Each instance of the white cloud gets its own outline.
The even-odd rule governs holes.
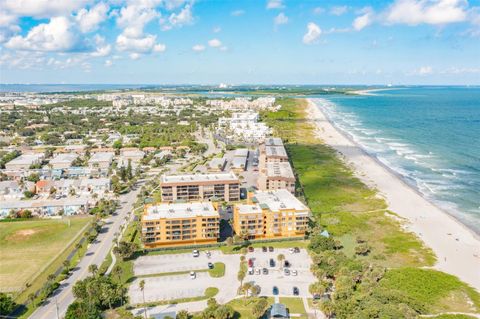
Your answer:
[[[172,10],[177,8],[183,5],[186,1],[187,0],[164,0],[164,5],[167,10]]]
[[[214,27],[212,30],[213,33],[217,33],[221,32],[222,28],[221,30],[221,27]]]
[[[321,34],[322,32],[318,25],[312,22],[309,22],[307,26],[307,32],[303,37],[303,43],[306,44],[310,44],[314,43]]]
[[[193,23],[193,16],[191,10],[191,5],[187,4],[178,14],[174,13],[171,14],[169,18],[169,23],[173,26],[181,26],[191,24]]]
[[[353,28],[357,31],[359,31],[368,26],[372,23],[373,17],[374,14],[372,9],[368,7],[367,7],[361,10],[363,14],[355,18],[352,24]]]
[[[422,76],[430,74],[434,73],[433,72],[433,68],[430,66],[423,66],[414,71],[414,74],[420,75]]]
[[[213,39],[208,41],[208,45],[211,47],[218,48],[222,46],[222,43],[219,39],[215,38]]]
[[[93,2],[90,0],[0,0],[0,8],[4,9],[12,14],[19,16],[29,16],[37,18],[51,18],[51,17],[67,15],[74,11],[82,8],[90,2]]]
[[[78,24],[79,28],[82,33],[86,33],[91,32],[97,29],[100,23],[101,23],[107,19],[107,15],[109,8],[105,3],[99,3],[93,7],[89,10],[84,8],[79,10],[75,18]]]
[[[205,50],[205,46],[200,44],[197,44],[193,46],[192,49],[193,51],[197,52],[201,52]]]
[[[164,44],[156,44],[153,48],[153,52],[164,52],[166,49],[166,45]]]
[[[325,12],[325,9],[321,7],[315,7],[312,12],[314,13],[312,14],[319,15]]]
[[[464,0],[439,0],[435,1],[417,0],[396,0],[388,9],[384,14],[385,22],[391,24],[399,24],[416,25],[425,23],[434,25],[439,24],[445,24],[465,21],[467,17],[466,9],[468,5],[468,2]]]
[[[109,59],[105,61],[104,65],[107,67],[109,67],[113,65],[113,64],[112,60],[109,60]]]
[[[348,7],[346,6],[333,6],[330,10],[330,14],[337,16],[340,16],[344,14],[348,11]]]
[[[134,38],[130,38],[120,33],[116,40],[116,46],[119,51],[127,51],[137,53],[149,53],[153,51],[157,52],[161,52],[165,50],[165,46],[161,44],[156,44],[156,36],[152,35],[146,35],[143,37]]]
[[[240,9],[239,10],[235,10],[230,13],[232,17],[233,16],[240,16],[245,14],[245,11]]]
[[[285,8],[285,5],[283,4],[283,0],[268,0],[267,3],[266,8],[269,9],[281,9]]]
[[[142,56],[138,53],[132,53],[129,55],[130,59],[135,60],[137,60]]]
[[[274,25],[276,26],[280,25],[287,24],[289,20],[287,16],[282,12],[283,13],[278,14],[274,19]]]
[[[32,28],[25,37],[20,36],[20,35],[12,37],[5,45],[7,48],[20,50],[41,51],[68,51],[74,49],[78,42],[76,36],[71,30],[72,23],[65,17],[54,17],[47,23],[40,24]]]
[[[106,44],[105,39],[104,37],[97,35],[95,37],[96,51],[95,51],[90,54],[94,57],[101,57],[108,56],[111,52],[112,47],[111,46],[110,44]]]
[[[140,2],[133,2],[120,10],[120,14],[116,21],[119,26],[124,28],[123,33],[125,36],[133,38],[142,36],[145,25],[160,15],[153,7],[147,6]]]

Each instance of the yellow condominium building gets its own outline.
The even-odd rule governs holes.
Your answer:
[[[150,248],[182,245],[201,244],[215,243],[219,236],[219,214],[211,202],[194,202],[192,203],[162,203],[145,205],[144,211],[141,222],[142,228],[142,240],[146,248]]]
[[[238,204],[234,206],[234,230],[237,235],[248,237],[250,239],[293,237],[303,236],[306,232],[310,215],[310,210],[291,193],[286,188],[273,191],[258,191],[249,195],[249,199],[247,204]]]

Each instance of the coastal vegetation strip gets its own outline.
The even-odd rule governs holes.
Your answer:
[[[276,100],[283,107],[277,112],[262,112],[262,119],[274,128],[275,134],[283,139],[298,178],[297,192],[311,208],[315,221],[311,236],[310,249],[314,263],[314,273],[320,281],[311,287],[311,291],[330,294],[332,299],[321,303],[321,309],[327,314],[336,313],[338,318],[346,318],[357,315],[375,316],[443,313],[447,311],[476,312],[480,310],[479,293],[455,277],[435,270],[416,268],[432,266],[436,260],[435,255],[415,234],[405,231],[398,216],[388,210],[385,201],[378,196],[376,190],[368,187],[358,179],[333,148],[325,144],[316,136],[315,125],[307,116],[307,100],[287,98]],[[320,238],[319,231],[327,229],[330,238]],[[400,304],[405,304],[403,310]]]

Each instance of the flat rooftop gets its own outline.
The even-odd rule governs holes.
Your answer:
[[[174,175],[162,175],[161,180],[161,184],[183,184],[181,183],[189,184],[193,183],[216,182],[214,181],[223,182],[239,182],[237,177],[232,171],[227,173],[223,173],[201,174],[196,174]]]
[[[266,146],[265,150],[267,157],[288,157],[288,155],[284,147],[282,146]]]
[[[275,137],[266,138],[264,142],[266,146],[283,146],[283,142],[281,138]]]
[[[163,203],[147,206],[144,213],[142,220],[155,220],[163,218],[191,218],[199,216],[204,217],[218,217],[219,215],[213,206],[211,202],[195,202],[191,203]]]
[[[253,202],[259,205],[263,208],[268,208],[273,211],[288,210],[305,211],[309,210],[305,205],[286,189],[280,189],[273,191],[257,191],[252,199]]]
[[[61,153],[54,157],[54,158],[48,163],[53,164],[70,163],[74,161],[78,156],[77,154],[71,153]]]
[[[293,171],[289,162],[270,162],[266,163],[266,176],[269,178],[283,178],[296,180]]]
[[[27,165],[32,164],[37,161],[43,158],[44,156],[43,152],[42,154],[23,154],[7,163],[8,164],[23,165]]]
[[[234,157],[248,157],[249,151],[247,148],[242,148],[240,149],[236,149],[234,153]]]
[[[113,152],[100,152],[93,154],[92,157],[91,157],[88,162],[95,162],[112,161],[114,154]]]
[[[256,204],[237,204],[236,207],[239,213],[242,214],[258,214],[262,213],[262,209],[261,209],[260,205]]]

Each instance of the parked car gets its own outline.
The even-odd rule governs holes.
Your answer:
[[[268,275],[268,269],[267,268],[264,268],[262,269],[263,275]]]
[[[255,273],[256,275],[260,275],[261,274],[261,270],[262,269],[259,268],[255,269]]]
[[[289,253],[293,254],[295,252],[294,248],[289,248]]]
[[[194,258],[195,257],[199,257],[199,253],[200,254],[198,250],[193,250],[192,254]]]
[[[269,262],[269,266],[271,267],[275,267],[275,262],[273,258],[271,258]]]
[[[249,275],[253,275],[254,274],[254,270],[253,267],[249,267],[248,269],[248,273]]]
[[[275,249],[271,246],[268,247],[269,252],[273,252],[274,250]]]
[[[268,250],[266,246],[262,246],[262,252],[267,252]]]
[[[284,275],[289,276],[290,274],[290,272],[288,268],[285,268],[284,271]]]
[[[249,246],[248,249],[249,252],[254,252],[254,247],[253,246]]]
[[[294,286],[296,287],[293,287],[293,294],[294,296],[298,296],[299,295],[299,291],[298,287]]]
[[[214,267],[214,264],[210,262],[208,264],[208,268],[211,269],[215,268]]]
[[[249,267],[253,267],[254,266],[254,262],[252,258],[248,259],[248,265]]]
[[[210,251],[206,251],[206,255],[209,259],[211,255],[211,252]]]
[[[294,252],[296,253],[300,253],[300,248],[298,247],[294,247]]]
[[[297,270],[291,270],[290,272],[292,276],[297,276],[298,274]]]
[[[291,266],[291,263],[287,260],[285,260],[284,263],[284,267],[288,267],[287,268]]]
[[[278,295],[279,294],[279,290],[277,286],[274,286],[272,290],[273,295]]]
[[[191,273],[190,271],[190,279],[195,279],[196,277],[196,273],[192,271]]]

